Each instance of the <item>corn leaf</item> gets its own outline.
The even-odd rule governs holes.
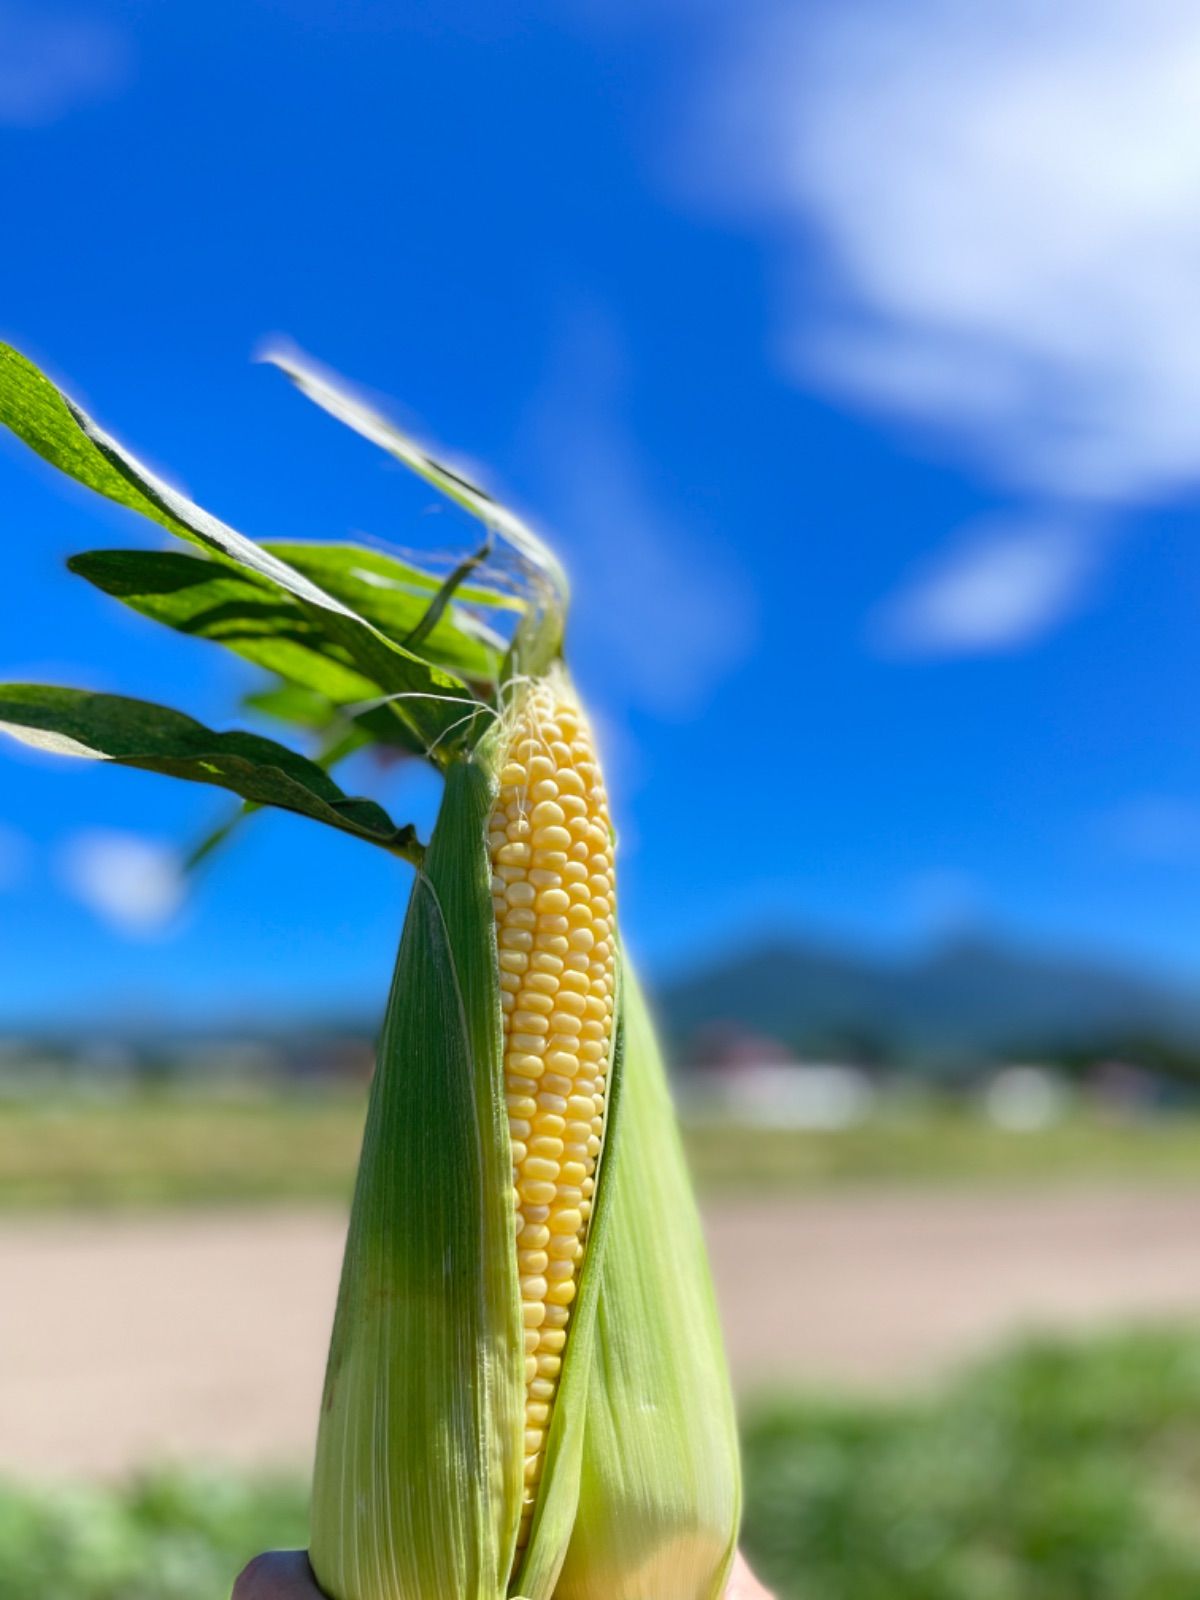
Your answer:
[[[148,618],[188,634],[216,642],[291,683],[297,693],[310,695],[299,718],[285,715],[279,718],[306,727],[325,726],[340,715],[352,717],[375,741],[423,754],[427,746],[418,732],[395,716],[381,685],[363,676],[351,663],[346,650],[313,621],[312,614],[279,590],[224,564],[174,551],[92,551],[70,558],[69,569]],[[482,726],[486,713],[468,704],[451,706],[457,720]],[[291,709],[300,704],[292,695]]]
[[[245,822],[262,807],[254,802],[244,802],[199,838],[185,854],[182,861],[182,871],[192,872],[205,863],[234,836]],[[323,726],[326,738],[323,748],[314,757],[315,763],[328,773],[340,762],[371,743],[370,735],[360,727],[339,717],[336,708],[329,707],[333,714]]]
[[[216,732],[182,713],[144,701],[56,686],[17,683],[0,685],[0,729],[26,744],[52,753],[101,760],[213,785],[230,791],[257,805],[269,805],[304,815],[411,858],[419,852],[411,826],[398,828],[376,802],[347,796],[320,765],[271,740],[242,731]]]
[[[342,709],[317,692],[292,683],[284,682],[268,688],[252,691],[242,696],[241,703],[245,708],[293,727],[315,733],[324,733],[345,717]]]
[[[275,686],[249,692],[241,697],[242,707],[283,724],[301,734],[337,735],[341,731],[357,730],[362,746],[373,745],[385,752],[386,760],[401,760],[423,754],[410,733],[392,717],[388,707],[374,702],[343,706],[330,701],[319,693],[294,684],[281,682]]]
[[[262,808],[252,802],[243,802],[220,822],[206,831],[183,854],[180,860],[180,870],[185,875],[193,875],[203,866],[237,834],[248,819]]]
[[[480,765],[453,764],[436,828],[411,898],[379,1049],[339,1294],[320,1423],[313,1497],[311,1558],[318,1581],[332,1600],[503,1600],[520,1512],[523,1422],[523,1354],[512,1221],[511,1158],[504,1102],[496,949],[484,833],[494,790]]]
[[[410,592],[427,600],[436,594],[442,583],[441,577],[384,550],[348,541],[290,540],[264,540],[262,547],[295,567],[331,593],[337,593],[337,585],[347,577],[393,591]],[[458,587],[456,598],[467,604],[495,610],[520,613],[526,605],[520,595],[490,585],[471,582]]]
[[[167,551],[101,550],[70,557],[70,570],[148,618],[188,634],[223,644],[239,655],[337,703],[359,702],[379,694],[381,686],[352,667],[345,650],[312,621],[310,614],[274,585],[265,584],[251,575],[201,557]]]
[[[412,734],[391,715],[389,706],[370,701],[365,704],[339,705],[318,692],[293,683],[281,682],[277,686],[249,692],[241,697],[241,704],[247,709],[271,718],[303,733],[331,734],[350,725],[362,735],[361,743],[386,747],[390,756],[400,759],[405,755],[424,754]]]
[[[438,580],[423,572],[417,585],[411,577],[419,571],[361,546],[273,540],[264,546],[349,606],[383,634],[433,662],[472,680],[495,681],[506,646],[506,640],[457,604],[449,607],[419,643],[406,643],[422,623],[438,591]],[[472,594],[490,597],[479,603],[518,610],[519,603],[495,590],[458,589],[458,598],[466,601]]]
[[[637,982],[626,964],[624,975],[623,1109],[618,1156],[603,1179],[611,1208],[587,1401],[586,1440],[578,1511],[571,1544],[554,1594],[560,1600],[720,1600],[736,1544],[740,1509],[738,1446],[732,1398],[703,1241],[654,1029]]]
[[[532,593],[500,672],[502,682],[517,673],[541,673],[561,650],[562,632],[570,594],[566,573],[554,552],[523,520],[457,469],[435,458],[427,449],[388,418],[349,391],[346,385],[294,350],[268,351],[265,358],[281,369],[311,401],[398,460],[490,529],[500,534],[521,559]]]
[[[392,713],[407,724],[425,747],[439,740],[446,755],[471,737],[471,724],[459,725],[459,702],[466,689],[460,678],[433,666],[388,640],[352,609],[268,551],[212,516],[149,471],[13,348],[0,343],[0,420],[41,456],[75,480],[263,580],[290,596],[309,612],[315,624],[342,647],[357,669],[393,697]]]
[[[546,543],[519,517],[461,471],[435,458],[426,448],[387,417],[350,392],[349,388],[296,351],[274,350],[264,357],[286,374],[307,397],[331,415],[397,459],[486,526],[499,532],[533,569],[542,574],[565,603],[569,588],[564,570]]]

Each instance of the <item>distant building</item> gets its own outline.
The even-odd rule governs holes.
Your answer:
[[[991,1077],[983,1090],[983,1107],[988,1118],[996,1126],[1012,1132],[1037,1132],[1054,1125],[1066,1115],[1070,1102],[1069,1091],[1060,1073],[1051,1068],[1032,1064],[1012,1064],[1001,1067]]]
[[[700,1040],[681,1085],[681,1095],[691,1113],[749,1126],[825,1130],[843,1129],[864,1121],[874,1109],[877,1093],[869,1074],[852,1064],[802,1061],[780,1041],[731,1028],[711,1031]]]

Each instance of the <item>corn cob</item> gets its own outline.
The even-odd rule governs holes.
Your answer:
[[[557,677],[534,684],[521,705],[489,828],[504,1039],[505,1085],[512,1153],[525,1362],[525,1485],[517,1550],[526,1546],[584,1245],[603,1133],[615,990],[613,845],[606,794],[588,726],[574,698]]]
[[[518,519],[310,367],[287,364],[304,392],[489,524],[488,543],[442,583],[382,553],[337,546],[257,546],[155,478],[18,353],[0,345],[0,419],[61,470],[188,541],[193,553],[93,552],[73,568],[148,616],[224,644],[277,674],[277,689],[264,697],[299,727],[331,729],[340,752],[374,742],[430,755],[445,776],[444,798],[427,848],[372,801],[344,795],[321,763],[255,734],[218,734],[167,708],[55,686],[0,684],[0,727],[45,748],[219,784],[252,808],[271,804],[318,819],[408,860],[417,869],[379,1045],[322,1399],[313,1485],[311,1564],[333,1600],[719,1600],[736,1541],[740,1493],[732,1404],[701,1239],[654,1032],[618,940],[609,808],[591,736],[562,661],[567,582],[553,555]],[[498,531],[523,565],[521,595],[472,587],[473,601],[520,615],[511,641],[453,609],[455,588],[489,551]]]

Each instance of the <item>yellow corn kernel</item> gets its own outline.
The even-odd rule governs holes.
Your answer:
[[[563,688],[550,679],[533,684],[518,712],[501,773],[501,791],[489,823],[488,836],[504,996],[503,1020],[522,1309],[526,1336],[526,1484],[518,1544],[527,1542],[577,1284],[603,1127],[607,1062],[611,1050],[614,961],[611,936],[614,889],[612,834],[605,794],[586,720]]]

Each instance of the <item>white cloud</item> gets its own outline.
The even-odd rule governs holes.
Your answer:
[[[1200,480],[1200,78],[1200,11],[1187,0],[982,0],[967,6],[952,0],[847,0],[821,7],[751,6],[738,49],[725,51],[708,106],[726,183],[736,181],[741,204],[766,215],[793,261],[784,348],[796,373],[949,434],[1006,481],[1039,491],[1109,502],[1158,495]],[[824,265],[819,276],[802,268],[815,247]]]
[[[144,936],[158,933],[168,925],[181,909],[187,889],[177,851],[142,836],[113,830],[87,830],[69,837],[60,848],[58,860],[59,875],[71,894],[101,918],[123,933]]]
[[[745,575],[725,550],[659,502],[632,435],[620,416],[624,389],[624,350],[615,329],[601,313],[578,314],[563,340],[558,363],[535,402],[529,428],[543,499],[564,548],[588,572],[587,592],[579,594],[572,623],[576,637],[597,641],[609,664],[608,693],[670,716],[688,716],[746,653],[753,633],[752,604]]]
[[[1139,861],[1170,866],[1200,865],[1200,804],[1167,796],[1141,796],[1120,806],[1102,821],[1103,838],[1121,853]]]
[[[125,36],[105,21],[78,13],[0,2],[0,123],[24,128],[51,124],[78,107],[109,96],[124,86],[130,67],[130,50]]]
[[[1092,514],[1176,497],[1200,486],[1200,12],[1190,0],[827,0],[749,0],[730,8],[699,0],[657,0],[640,19],[673,35],[677,52],[659,101],[669,107],[671,181],[692,202],[755,231],[763,241],[779,301],[776,354],[795,381],[917,433],[925,449],[965,463],[1027,507],[1023,519],[1080,531],[986,540],[936,559],[926,581],[881,609],[887,629],[942,650],[988,649],[1033,639],[1075,607],[1100,549]]]
[[[1053,523],[986,520],[964,530],[893,596],[882,602],[868,622],[868,640],[880,653],[905,656],[997,651],[1017,647],[1048,631],[1075,607],[1094,564],[1093,542],[1069,527]]]

